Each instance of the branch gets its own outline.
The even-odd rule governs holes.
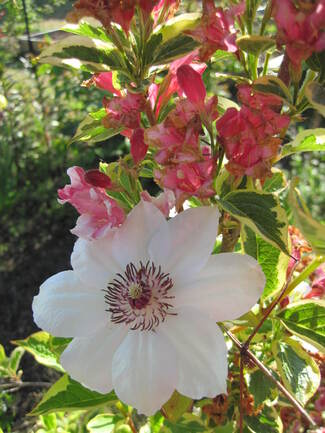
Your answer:
[[[314,421],[301,405],[289,392],[277,379],[275,379],[271,372],[265,367],[263,363],[259,361],[253,353],[242,344],[239,341],[234,335],[223,326],[223,329],[229,337],[239,349],[241,356],[245,355],[245,356],[249,357],[252,362],[262,371],[264,375],[268,377],[286,397],[291,403],[300,413],[310,425],[315,427],[317,425]]]
[[[32,387],[45,387],[49,388],[52,384],[53,383],[40,381],[38,382],[15,382],[7,383],[0,385],[0,391],[2,391],[8,393],[12,393],[17,391],[21,389],[21,388]]]
[[[244,346],[247,350],[251,341],[257,333],[265,321],[269,316],[273,310],[278,304],[286,294],[287,292],[288,287],[290,287],[290,282],[293,274],[299,262],[298,262],[295,258],[296,262],[292,268],[289,277],[288,275],[287,281],[284,285],[280,293],[276,299],[271,303],[267,309],[265,314],[259,323],[255,328],[244,344],[243,346]]]

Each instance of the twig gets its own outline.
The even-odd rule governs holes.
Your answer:
[[[22,388],[31,387],[49,387],[53,384],[52,383],[39,381],[40,382],[14,382],[1,385],[0,386],[0,391],[3,391],[9,393],[15,392]]]
[[[128,423],[133,433],[138,433],[133,421],[131,415],[128,418]]]
[[[286,292],[288,287],[290,284],[291,278],[299,262],[298,262],[295,258],[296,262],[292,268],[292,269],[289,276],[288,275],[287,281],[284,285],[280,293],[276,299],[271,303],[267,309],[265,314],[259,323],[254,329],[253,331],[243,345],[247,350],[251,341],[257,333],[265,321],[273,310],[278,304],[282,299]]]
[[[263,363],[259,361],[253,353],[242,344],[239,341],[234,335],[223,326],[224,330],[229,337],[240,350],[241,356],[245,355],[250,358],[257,367],[262,371],[264,375],[268,377],[286,397],[291,403],[301,414],[311,426],[318,426],[314,421],[300,404],[289,392],[277,379],[275,379],[271,372],[265,367]]]
[[[243,358],[244,357],[240,356],[240,419],[239,421],[240,433],[243,433],[243,410],[244,412],[243,403],[243,397],[244,381],[243,366],[244,368],[243,362]]]

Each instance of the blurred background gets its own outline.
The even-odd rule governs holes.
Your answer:
[[[57,202],[57,189],[70,182],[65,172],[69,166],[79,165],[86,169],[97,167],[100,160],[113,161],[128,150],[123,137],[118,136],[107,141],[91,144],[85,142],[69,143],[75,132],[80,121],[90,112],[100,108],[104,93],[94,87],[90,89],[79,86],[90,74],[67,70],[47,65],[38,65],[32,60],[44,44],[63,35],[57,31],[64,23],[64,16],[72,8],[73,1],[59,0],[52,2],[40,0],[0,0],[0,299],[0,341],[8,354],[13,349],[10,340],[24,338],[37,330],[32,320],[31,303],[40,285],[47,277],[69,267],[69,260],[75,238],[69,231],[75,224],[77,216],[76,211],[68,205],[62,206]],[[285,167],[289,177],[299,175],[302,193],[314,217],[321,221],[325,221],[325,155],[309,153],[296,155],[285,160]],[[37,400],[38,391],[33,389],[8,398],[13,401],[0,400],[0,424],[7,425],[18,422]],[[56,373],[52,370],[43,368],[28,355],[23,358],[24,380],[53,380]],[[210,91],[230,96],[235,93],[233,83],[226,81],[218,84],[218,90],[209,80],[212,70],[208,68],[205,79]],[[214,72],[237,70],[235,61],[228,58],[214,65]],[[308,113],[302,126],[314,128],[321,126],[321,117],[314,112]],[[27,41],[27,25],[31,35],[32,45]]]

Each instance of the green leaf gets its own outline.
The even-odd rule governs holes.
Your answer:
[[[274,408],[264,407],[263,411],[257,416],[248,417],[248,416],[244,418],[244,433],[283,433],[283,427],[282,422],[280,418],[273,409]]]
[[[162,36],[162,42],[165,42],[171,39],[175,38],[185,31],[194,29],[200,22],[201,14],[197,13],[185,13],[172,18],[166,22],[156,27],[153,34]]]
[[[218,109],[221,115],[225,113],[225,111],[229,108],[234,108],[238,110],[240,110],[240,109],[239,105],[230,99],[227,98],[222,96],[218,96]]]
[[[300,152],[319,151],[325,151],[325,128],[317,128],[315,129],[308,129],[301,132],[297,134],[296,138],[292,141],[284,145],[282,149],[280,158],[282,158],[292,154]]]
[[[55,337],[51,336],[50,341],[50,348],[53,354],[59,359],[59,358],[68,345],[72,340],[72,338]]]
[[[150,160],[145,160],[143,161],[142,161],[140,166],[139,177],[149,178],[153,178],[154,177],[153,173],[156,166],[155,162]]]
[[[318,111],[321,115],[325,117],[325,90],[324,86],[317,82],[314,81],[309,83],[306,87],[305,91],[305,95],[307,98],[312,107]]]
[[[169,63],[180,57],[182,57],[196,49],[200,44],[189,36],[181,34],[168,40],[160,45],[156,50],[156,54],[152,62],[153,65],[160,65],[164,64]]]
[[[57,425],[57,421],[56,414],[51,413],[51,414],[42,415],[41,414],[40,419],[44,426],[47,430],[52,430],[56,431]]]
[[[319,73],[319,81],[323,83],[325,76],[325,50],[324,50],[320,52],[314,52],[306,61],[309,67],[314,71],[320,72]]]
[[[272,170],[272,177],[267,177],[263,184],[263,191],[268,192],[275,192],[281,190],[287,186],[287,182],[285,177],[283,171],[273,167]]]
[[[78,24],[74,24],[70,23],[66,24],[62,29],[63,31],[90,38],[94,39],[98,39],[105,42],[112,42],[111,39],[105,30],[104,26],[96,26],[92,25],[84,19],[81,19]]]
[[[251,81],[246,77],[238,75],[231,73],[221,72],[216,72],[215,75],[216,79],[225,80],[232,80],[236,82],[238,84],[251,84]]]
[[[51,45],[43,51],[39,57],[39,61],[42,63],[48,63],[54,65],[84,70],[91,72],[97,72],[124,69],[125,65],[124,61],[119,52],[114,46],[113,44],[96,39],[80,36],[70,36]]]
[[[217,177],[215,178],[214,183],[214,188],[218,196],[222,198],[231,192],[231,188],[232,182],[233,177],[225,167],[222,167]]]
[[[77,382],[71,379],[68,375],[64,375],[47,391],[40,402],[32,411],[29,415],[37,416],[52,412],[59,411],[87,409],[99,406],[108,403],[112,403],[118,401],[113,391],[108,394],[103,394],[87,389]]]
[[[123,419],[124,418],[120,415],[116,414],[100,414],[90,420],[87,425],[87,430],[91,433],[111,433],[114,431],[115,425]]]
[[[314,395],[318,388],[320,383],[320,372],[316,363],[302,348],[298,342],[293,340],[290,338],[286,338],[283,340],[274,340],[272,343],[272,351],[276,361],[277,367],[283,382],[286,387],[302,405],[306,404],[310,398]]]
[[[275,46],[275,40],[271,38],[266,36],[254,35],[246,35],[237,39],[236,42],[238,46],[242,51],[258,56],[262,53]]]
[[[255,234],[253,230],[246,226],[243,226],[241,232],[241,240],[243,249],[245,253],[250,255],[258,260],[266,277],[266,284],[263,292],[262,299],[266,299],[280,291],[286,281],[286,274],[289,261],[289,256],[260,237]]]
[[[225,59],[232,59],[233,61],[237,59],[236,58],[235,53],[229,52],[220,49],[215,51],[211,59],[212,66],[215,63]],[[218,97],[219,99],[219,96]]]
[[[16,374],[18,370],[20,363],[22,357],[25,351],[24,348],[20,347],[16,347],[11,353],[9,358],[9,362],[8,366],[10,370],[13,374]]]
[[[291,184],[288,197],[295,223],[305,237],[311,245],[314,251],[318,255],[325,255],[325,225],[321,224],[314,219],[312,217],[298,190],[295,187],[297,183],[297,179],[291,180]]]
[[[164,423],[164,419],[166,419],[160,414],[162,413],[158,412],[153,416],[149,417],[149,421],[150,429],[152,433],[160,433],[161,428]]]
[[[294,334],[318,348],[321,352],[325,353],[325,302],[321,300],[306,300],[290,304],[284,309],[279,312],[277,316],[288,330]]]
[[[256,408],[267,400],[274,400],[277,394],[277,389],[274,383],[262,373],[262,371],[258,369],[248,375],[247,379],[249,392],[254,396],[254,404]]]
[[[179,420],[184,413],[192,406],[193,400],[188,397],[182,395],[175,390],[168,402],[164,404],[163,408],[165,417],[170,421],[175,422]]]
[[[281,249],[284,253],[289,255],[288,248],[288,223],[285,210],[281,208],[279,201],[275,194],[257,191],[240,190],[229,193],[219,201],[222,208],[246,225],[268,242]]]
[[[212,433],[212,429],[207,428],[202,419],[197,416],[190,414],[186,414],[176,423],[178,424],[165,420],[164,424],[161,430],[161,433],[196,433],[200,432],[208,433]]]
[[[80,123],[76,132],[73,138],[71,139],[70,144],[77,141],[84,141],[92,143],[100,142],[108,139],[120,133],[123,129],[123,127],[117,128],[107,128],[102,124],[102,120],[106,115],[106,111],[100,110],[98,112],[92,113],[86,116],[86,118]]]
[[[160,34],[153,34],[146,45],[145,44],[144,58],[144,62],[143,60],[144,65],[151,65],[155,57],[156,50],[157,50],[162,41],[162,35]]]
[[[292,105],[292,98],[290,92],[288,88],[282,81],[282,80],[274,76],[264,76],[260,77],[253,82],[253,88],[258,91],[264,93],[268,94],[272,94],[278,96],[289,104]]]
[[[64,371],[58,361],[57,356],[53,353],[51,345],[51,336],[47,333],[42,331],[33,334],[23,340],[17,340],[13,341],[13,343],[23,348],[27,351],[32,354],[36,361],[45,366],[53,368],[58,371],[63,372]]]
[[[0,364],[4,362],[5,361],[7,361],[7,358],[3,345],[0,344]]]

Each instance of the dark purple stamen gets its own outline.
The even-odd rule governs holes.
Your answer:
[[[114,323],[124,323],[130,326],[130,330],[154,330],[160,323],[164,321],[167,315],[175,315],[176,313],[171,311],[174,306],[169,301],[174,298],[169,292],[173,286],[173,282],[168,273],[163,273],[160,266],[157,267],[153,262],[149,261],[144,265],[141,261],[137,268],[132,262],[127,265],[124,274],[118,273],[113,281],[108,284],[105,296],[105,300],[109,307],[106,311],[111,312],[111,321]]]

